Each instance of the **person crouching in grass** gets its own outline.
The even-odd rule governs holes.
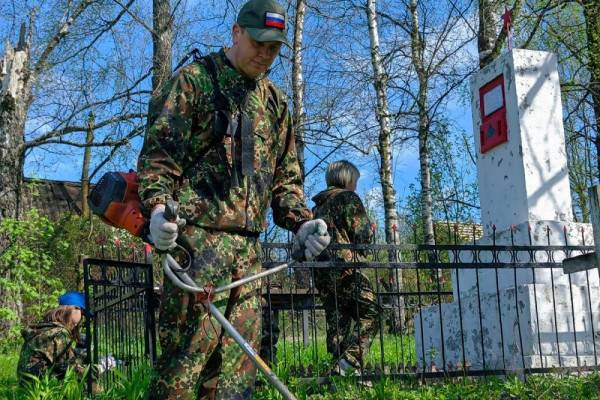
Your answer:
[[[83,294],[76,292],[68,292],[60,297],[58,307],[47,312],[40,323],[35,324],[22,330],[24,342],[21,349],[17,370],[17,374],[21,385],[26,384],[28,376],[40,377],[48,373],[60,379],[64,378],[66,371],[70,366],[82,379],[86,371],[84,359],[74,351],[80,338],[79,328],[83,320],[83,313],[85,309],[85,302]]]

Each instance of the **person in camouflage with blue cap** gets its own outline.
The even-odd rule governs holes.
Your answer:
[[[85,361],[75,350],[79,337],[79,329],[85,308],[85,302],[83,294],[76,292],[67,292],[59,298],[59,307],[48,311],[44,316],[43,321],[23,329],[22,334],[24,340],[21,350],[17,370],[17,374],[22,385],[28,380],[29,375],[39,377],[47,373],[63,379],[68,368],[72,368],[82,378],[86,370]]]
[[[363,364],[372,340],[378,329],[378,316],[381,310],[368,277],[357,269],[319,268],[314,271],[314,281],[325,310],[327,330],[327,351],[333,355],[335,364],[331,372],[342,374],[356,374]],[[313,209],[315,217],[323,219],[327,224],[332,244],[368,244],[373,241],[374,233],[365,209],[359,197],[355,192],[359,174],[358,169],[350,162],[342,160],[331,163],[328,167],[326,175],[327,189],[316,195],[313,199],[316,205]],[[332,251],[327,250],[316,258],[320,261],[335,261],[348,262],[355,261],[362,256],[361,252],[346,249]]]
[[[193,262],[189,273],[199,286],[213,285],[217,287],[259,272],[261,252],[258,234],[267,227],[266,214],[270,205],[276,225],[295,232],[295,244],[308,259],[318,255],[329,243],[326,225],[322,220],[313,220],[311,211],[306,207],[287,98],[266,76],[283,43],[287,43],[287,17],[284,9],[273,0],[250,0],[243,6],[232,29],[232,46],[209,55],[181,69],[151,102],[145,141],[138,161],[139,193],[144,207],[150,215],[150,235],[156,248],[171,251],[178,258],[175,242],[179,234],[184,235],[192,250]],[[250,399],[253,391],[256,369],[248,357],[208,313],[203,297],[184,292],[165,279],[159,320],[159,338],[162,351],[149,392],[152,399],[195,399],[199,398]],[[260,341],[261,321],[259,296],[260,280],[215,296],[213,302],[247,341],[256,349]],[[166,202],[172,199],[179,202],[179,215],[188,225],[179,233],[178,222],[167,221],[164,215]]]

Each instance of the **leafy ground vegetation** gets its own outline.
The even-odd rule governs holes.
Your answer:
[[[431,381],[424,384],[417,381],[394,381],[387,379],[372,383],[372,388],[360,385],[352,378],[335,378],[332,385],[325,385],[295,378],[280,367],[279,372],[281,377],[289,380],[291,388],[299,399],[318,399],[415,400],[485,400],[489,399],[508,400],[521,400],[530,399],[551,400],[600,399],[600,374],[573,376],[559,375],[531,376],[524,381],[516,377],[476,379],[464,378]],[[67,374],[63,381],[47,376],[34,381],[26,387],[19,387],[15,373],[18,356],[17,351],[0,355],[0,400],[79,400],[90,399],[85,394],[85,384],[72,373]],[[93,398],[103,400],[138,400],[144,399],[152,371],[144,367],[136,370],[129,376],[116,372],[114,384],[108,390],[99,393]],[[260,378],[258,388],[253,398],[259,400],[273,400],[282,398]]]

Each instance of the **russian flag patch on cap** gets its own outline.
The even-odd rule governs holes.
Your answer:
[[[278,14],[279,13],[266,12],[265,19],[265,26],[267,27],[271,27],[283,30],[284,28],[285,30],[285,19],[284,15]]]

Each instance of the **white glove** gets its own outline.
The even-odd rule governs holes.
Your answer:
[[[151,213],[150,226],[150,238],[156,248],[160,250],[168,250],[173,248],[177,245],[175,243],[178,236],[178,228],[179,216],[176,222],[169,222],[164,218],[165,205],[160,204],[155,206]]]
[[[320,254],[330,243],[331,239],[327,231],[327,224],[321,219],[316,219],[303,223],[297,231],[292,251],[293,253],[300,249],[304,249],[304,253],[306,260],[310,261]]]
[[[117,361],[113,356],[109,355],[99,359],[97,366],[99,373],[102,373],[108,370],[110,370],[117,367]]]

